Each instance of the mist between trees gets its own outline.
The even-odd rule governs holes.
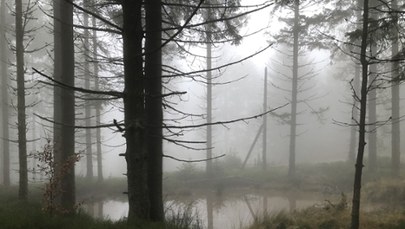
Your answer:
[[[213,0],[178,1],[174,0],[121,1],[23,0],[9,1],[1,0],[0,35],[2,116],[2,182],[4,187],[17,184],[19,188],[18,199],[27,200],[31,183],[48,183],[48,203],[54,213],[73,214],[77,206],[75,180],[78,175],[101,183],[107,177],[126,177],[128,190],[121,190],[128,198],[129,209],[127,221],[131,224],[141,221],[161,222],[165,220],[163,194],[163,170],[174,171],[183,163],[194,163],[206,172],[205,179],[215,179],[215,164],[230,157],[241,158],[241,169],[258,164],[265,173],[270,167],[284,166],[289,168],[284,180],[293,186],[301,183],[296,164],[347,160],[352,166],[354,177],[351,228],[358,228],[363,167],[370,176],[378,174],[380,158],[390,158],[390,176],[397,178],[402,174],[400,133],[402,116],[403,46],[404,2],[368,0],[360,1],[277,0],[273,1]]]

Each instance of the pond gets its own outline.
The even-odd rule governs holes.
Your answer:
[[[212,229],[221,228],[226,229],[243,228],[249,225],[253,222],[254,218],[263,216],[265,213],[270,214],[276,214],[282,211],[290,211],[309,207],[315,205],[324,203],[325,199],[334,199],[331,201],[337,201],[338,197],[326,197],[321,195],[293,193],[250,193],[224,193],[220,195],[212,193],[201,195],[176,196],[166,197],[165,206],[167,216],[174,216],[187,210],[195,220],[196,218],[205,228]],[[127,216],[128,210],[128,202],[112,199],[91,203],[84,203],[83,207],[85,211],[97,218],[109,219],[115,221]]]

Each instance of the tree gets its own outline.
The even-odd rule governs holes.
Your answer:
[[[60,204],[63,209],[70,213],[74,211],[75,201],[75,171],[74,166],[64,167],[63,165],[75,155],[74,133],[75,119],[75,101],[73,88],[74,86],[74,53],[73,30],[73,6],[70,0],[64,1],[54,1],[54,65],[54,79],[67,87],[60,87],[60,85],[55,85],[54,90],[54,146],[55,160],[57,164],[57,174],[63,174],[60,183],[60,187],[62,191],[60,198]]]
[[[99,65],[97,60],[98,54],[98,46],[97,31],[93,29],[92,40],[92,49],[94,62],[93,67],[93,73],[96,78],[95,83],[95,90],[98,91],[100,90],[99,85],[100,78],[99,75]],[[97,167],[97,172],[98,182],[101,182],[103,179],[102,151],[101,146],[101,128],[97,128],[96,131],[96,145]],[[97,100],[95,107],[96,125],[100,125],[101,123],[101,102]],[[97,25],[95,16],[92,16],[92,23],[93,27],[96,27]]]
[[[212,71],[209,69],[212,69],[212,30],[212,26],[208,23],[206,26],[206,65],[207,71],[206,75],[207,91],[206,98],[207,96],[206,107],[206,113],[207,117],[206,119],[207,123],[212,123],[212,86],[213,88],[212,81]],[[213,149],[212,140],[212,126],[208,124],[206,131],[206,137],[207,159],[212,158],[212,147]],[[213,171],[212,160],[207,160],[206,165],[206,172],[208,177],[212,179]],[[209,7],[206,11],[206,20],[208,21],[212,20],[211,15],[211,10]]]
[[[8,55],[6,37],[6,24],[7,26],[6,17],[6,7],[5,0],[2,0],[0,7],[0,55],[1,81],[1,86],[2,94],[1,92],[2,107],[2,146],[3,162],[2,166],[3,170],[3,183],[6,187],[10,185],[10,166],[9,143],[9,104],[8,83],[9,79],[8,72]]]
[[[378,63],[374,62],[369,62],[369,82],[374,85],[368,93],[368,148],[368,168],[369,172],[375,172],[377,167],[377,131],[376,127],[377,121],[377,86],[376,86],[378,70],[377,67]],[[377,56],[377,49],[378,35],[372,33],[377,29],[378,13],[376,12],[373,13],[369,12],[369,20],[370,24],[373,28],[368,36],[371,44],[370,51],[370,56]],[[371,9],[376,8],[378,3],[377,0],[371,0],[370,5]]]
[[[127,164],[127,175],[129,208],[128,217],[128,223],[132,224],[141,221],[163,221],[163,205],[161,189],[162,183],[162,143],[163,139],[167,139],[163,134],[162,128],[171,128],[163,120],[162,107],[170,104],[163,104],[163,99],[172,95],[183,94],[180,92],[162,93],[163,84],[162,79],[162,48],[180,34],[200,8],[202,1],[196,6],[188,5],[186,6],[194,10],[187,16],[185,25],[177,26],[176,24],[170,25],[177,31],[172,34],[168,33],[168,37],[162,44],[162,31],[169,31],[161,28],[162,19],[155,15],[161,15],[162,4],[161,0],[147,3],[125,0],[120,2],[121,10],[106,13],[119,16],[122,20],[113,21],[105,19],[101,16],[71,2],[76,8],[95,17],[113,29],[100,27],[99,31],[112,32],[122,36],[123,48],[124,91],[122,93],[113,91],[107,92],[98,92],[79,88],[64,84],[62,88],[67,88],[87,93],[96,93],[123,98],[124,110],[124,123],[115,120],[114,124],[126,139],[126,152],[120,155],[125,156]]]
[[[83,53],[85,60],[83,65],[84,71],[84,89],[90,89],[90,65],[88,60],[90,56],[90,43],[89,41],[90,37],[89,28],[88,30],[89,24],[89,16],[87,13],[83,13],[83,26],[85,27],[84,32]],[[86,147],[85,146],[86,152],[86,165],[87,171],[86,175],[87,179],[93,179],[93,164],[92,141],[91,129],[87,128],[85,131]],[[86,126],[91,126],[91,104],[89,98],[85,98],[85,105],[84,103],[85,108],[84,117]],[[89,9],[90,4],[90,0],[84,0],[83,4],[85,9]]]
[[[152,221],[164,222],[164,215],[162,193],[163,163],[163,139],[162,126],[163,122],[162,71],[162,23],[161,0],[152,0],[145,3],[145,68],[145,72],[146,88],[145,92],[146,96],[145,104],[146,116],[146,128],[148,159],[148,186],[150,205],[150,217]]]
[[[218,19],[225,17],[231,18],[237,15],[240,5],[240,1],[238,0],[227,1],[215,0],[204,1],[204,11],[202,12],[205,22],[203,23],[204,27],[201,31],[204,32],[200,35],[206,39],[200,42],[206,44],[206,86],[207,90],[206,97],[206,123],[213,123],[213,116],[212,112],[213,108],[213,88],[214,84],[213,79],[213,71],[211,70],[213,66],[212,59],[213,45],[216,41],[220,41],[224,39],[231,39],[233,44],[239,44],[241,37],[238,33],[243,24],[241,23],[242,17],[237,17],[232,20],[226,19],[222,21]],[[213,174],[213,167],[211,158],[213,157],[213,130],[211,125],[207,125],[206,130],[206,156],[208,160],[206,162],[206,172],[208,177],[211,178]]]
[[[297,101],[298,79],[298,53],[299,45],[298,43],[300,27],[300,9],[299,11],[300,4],[300,0],[294,0],[294,14],[293,37],[293,55],[292,78],[292,84],[291,107],[290,131],[289,158],[289,168],[288,175],[292,180],[295,176],[295,161],[296,155],[295,157],[296,139],[296,130],[297,122],[296,124],[297,108]]]
[[[327,11],[324,8],[328,1],[322,1],[322,6],[318,7],[321,2],[317,1],[303,0],[295,0],[293,1],[279,1],[275,9],[282,8],[291,10],[294,15],[290,18],[279,18],[279,20],[286,23],[287,27],[282,29],[280,34],[274,38],[281,43],[284,43],[292,47],[292,51],[291,78],[291,89],[288,89],[291,93],[290,105],[291,107],[289,123],[290,127],[289,156],[289,165],[288,176],[290,180],[294,180],[296,175],[296,149],[297,127],[298,104],[303,102],[307,103],[308,99],[300,98],[299,95],[301,91],[310,90],[307,88],[302,90],[302,79],[308,74],[313,75],[313,72],[302,73],[299,72],[301,67],[310,65],[313,63],[300,63],[299,57],[302,52],[302,50],[307,49],[311,50],[316,48],[321,49],[328,49],[327,43],[319,40],[322,27],[325,28],[325,22],[329,22],[329,27],[336,19],[328,21],[325,13],[311,12],[308,16],[305,12],[316,4],[318,6],[317,11],[322,10]],[[320,114],[320,111],[325,111],[328,109],[319,109],[321,110],[312,112],[316,114]],[[312,110],[311,106],[308,107]]]
[[[356,151],[357,131],[357,127],[356,122],[359,114],[358,105],[358,101],[356,97],[359,93],[361,70],[360,63],[358,63],[358,58],[354,58],[353,63],[354,61],[354,70],[355,70],[353,79],[351,85],[354,94],[353,98],[352,111],[350,119],[351,119],[351,123],[350,142],[349,148],[348,161],[354,163],[356,159]],[[357,47],[354,47],[354,52],[359,53],[360,42],[360,39],[356,39],[355,43]],[[360,21],[361,19],[361,12],[360,10],[356,10],[355,19],[355,21]],[[361,4],[358,0],[355,5],[359,8],[361,8]],[[361,25],[358,23],[356,29],[360,29]]]
[[[28,179],[27,162],[26,127],[25,94],[25,83],[24,77],[25,73],[24,68],[24,32],[23,17],[22,0],[15,0],[15,11],[16,33],[16,55],[17,77],[17,86],[18,108],[17,106],[18,114],[18,139],[19,161],[19,199],[26,200],[28,193]]]
[[[123,23],[122,34],[123,40],[124,84],[124,95],[123,99],[124,105],[124,121],[126,145],[125,157],[127,165],[128,199],[129,203],[128,222],[133,224],[137,220],[148,220],[150,217],[150,203],[147,182],[148,176],[147,159],[147,146],[145,141],[146,137],[145,132],[146,121],[145,119],[146,113],[144,105],[144,95],[145,81],[143,73],[143,61],[142,48],[143,36],[142,13],[142,3],[139,1],[124,0],[122,3]]]
[[[366,144],[365,140],[366,126],[367,98],[368,91],[369,67],[369,61],[367,58],[367,54],[369,30],[369,0],[364,0],[363,7],[363,14],[361,40],[360,61],[362,69],[361,80],[360,108],[359,129],[359,139],[357,157],[355,167],[355,172],[353,194],[352,202],[351,219],[351,229],[359,229],[360,204],[361,186],[363,163],[364,149]]]

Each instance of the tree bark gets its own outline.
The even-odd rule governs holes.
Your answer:
[[[392,150],[391,154],[392,174],[393,177],[399,177],[400,173],[400,82],[399,78],[400,74],[399,69],[399,63],[396,61],[391,64],[392,84],[391,90],[392,102],[392,111],[391,118],[392,116],[391,129],[391,144]],[[391,50],[393,60],[398,54],[399,49],[398,40],[398,31],[394,28],[394,35],[393,33],[394,38],[392,46],[392,50]],[[397,28],[398,24],[398,16],[394,13],[393,27]],[[391,3],[393,10],[398,10],[398,5],[397,0],[393,0]]]
[[[124,77],[124,116],[126,147],[125,157],[127,165],[128,199],[129,203],[128,222],[130,225],[138,220],[150,220],[150,204],[147,180],[147,150],[145,128],[146,122],[145,118],[144,95],[144,82],[143,67],[142,44],[143,38],[142,15],[142,1],[122,0],[123,18],[123,31]]]
[[[289,167],[288,176],[291,181],[295,178],[295,172],[296,150],[296,131],[297,105],[298,83],[298,66],[299,36],[300,25],[299,20],[299,9],[300,5],[299,0],[294,0],[294,16],[293,39],[293,58],[292,81],[292,86],[291,109],[290,132],[289,157]]]
[[[10,167],[9,144],[9,103],[8,84],[9,80],[8,71],[8,54],[6,37],[6,7],[5,0],[1,0],[0,19],[0,55],[1,79],[2,113],[2,145],[3,161],[2,165],[3,173],[3,183],[5,187],[10,186]]]
[[[24,69],[24,38],[23,19],[22,0],[15,0],[15,12],[16,34],[16,56],[17,78],[17,90],[18,130],[18,140],[19,162],[19,194],[18,192],[19,199],[26,200],[28,193],[28,180],[27,161],[26,126],[25,94]]]
[[[75,170],[74,165],[68,167],[64,166],[67,162],[72,160],[75,152],[74,136],[75,114],[75,106],[74,90],[67,88],[60,88],[55,91],[55,120],[56,132],[54,136],[56,155],[55,160],[57,163],[58,174],[61,175],[61,189],[60,204],[63,209],[69,213],[74,212],[75,198]],[[55,46],[54,51],[55,67],[55,79],[66,85],[74,87],[74,52],[73,29],[73,6],[67,1],[54,1],[55,33]]]
[[[161,7],[161,0],[152,0],[145,2],[146,24],[146,31],[145,35],[146,39],[145,44],[145,65],[146,87],[147,138],[148,150],[148,184],[150,204],[150,216],[152,221],[164,222],[164,215],[162,195],[162,185],[163,167],[162,160],[163,156],[162,135],[163,114],[162,107],[162,73],[161,28],[162,16]]]
[[[368,66],[369,64],[366,55],[368,40],[369,8],[369,0],[364,0],[363,13],[363,29],[361,45],[360,60],[362,68],[362,75],[360,105],[359,135],[359,141],[357,157],[355,167],[355,173],[353,193],[352,203],[351,222],[351,229],[358,229],[360,221],[360,202],[361,190],[362,170],[364,166],[363,163],[364,149],[366,144],[365,140],[366,124],[367,101],[368,85]]]

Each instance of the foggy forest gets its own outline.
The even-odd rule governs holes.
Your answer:
[[[401,154],[405,146],[400,140],[405,116],[405,91],[400,89],[405,77],[405,1],[397,0],[121,0],[0,0],[0,85],[1,89],[0,116],[0,229],[37,228],[55,229],[86,228],[258,229],[267,228],[367,228],[405,228],[405,168]]]

